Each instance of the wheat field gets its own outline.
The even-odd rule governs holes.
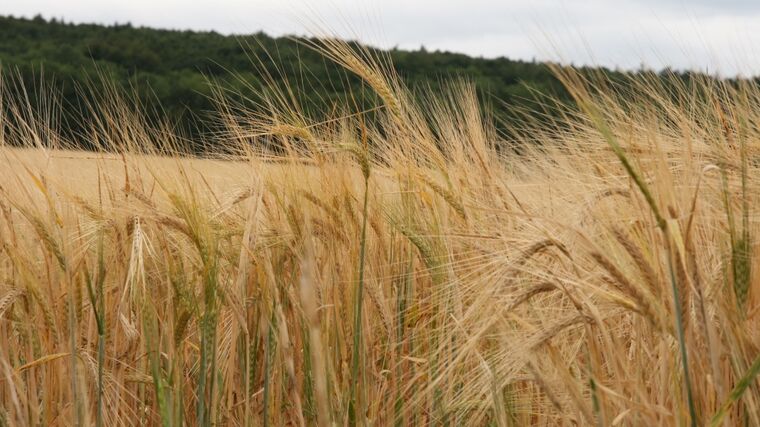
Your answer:
[[[163,126],[155,126],[114,97],[97,104],[98,114],[82,136],[93,150],[75,151],[76,142],[55,131],[55,106],[33,113],[11,83],[3,86],[0,144],[0,426],[97,426],[438,425],[514,426],[531,425],[760,425],[758,296],[757,203],[760,192],[760,90],[749,82],[723,82],[705,77],[686,83],[639,76],[621,83],[555,66],[555,73],[574,95],[577,106],[562,106],[559,117],[527,111],[521,125],[502,135],[479,106],[473,85],[457,82],[445,94],[411,93],[384,60],[331,40],[320,49],[363,79],[383,103],[372,121],[347,106],[331,121],[312,121],[282,94],[267,99],[270,115],[240,109],[219,92],[219,115],[224,128],[205,156],[184,155],[182,138]]]

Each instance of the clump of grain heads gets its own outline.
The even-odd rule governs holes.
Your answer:
[[[96,118],[82,124],[87,141],[68,140],[42,117],[32,117],[23,97],[3,86],[0,169],[0,424],[21,425],[287,425],[559,425],[575,423],[606,425],[760,425],[758,290],[755,205],[760,192],[760,90],[752,83],[642,75],[613,83],[602,76],[556,67],[555,71],[577,101],[548,123],[535,119],[501,137],[479,107],[476,90],[462,82],[445,94],[407,91],[386,59],[332,39],[315,47],[356,74],[378,94],[379,109],[351,112],[351,99],[334,120],[312,121],[285,95],[268,92],[271,117],[232,107],[219,89],[221,125],[228,128],[203,144],[221,149],[204,157],[182,155],[184,140],[129,108],[113,87],[100,96]],[[92,152],[58,149],[86,145]]]

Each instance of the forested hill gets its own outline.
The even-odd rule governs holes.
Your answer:
[[[361,82],[301,43],[290,38],[274,38],[261,33],[244,36],[227,36],[214,32],[175,31],[133,27],[129,24],[108,26],[87,24],[75,24],[36,17],[32,19],[0,17],[0,64],[5,72],[18,69],[29,88],[41,79],[54,80],[66,103],[76,104],[81,101],[76,88],[99,74],[107,74],[122,84],[136,89],[146,102],[155,95],[163,109],[183,127],[191,128],[189,119],[212,109],[207,76],[233,86],[243,87],[234,74],[255,85],[263,73],[252,64],[252,57],[262,59],[260,65],[275,79],[285,79],[301,88],[297,92],[306,98],[304,105],[329,109],[330,103],[348,91],[361,92]],[[501,104],[518,105],[527,104],[533,90],[564,98],[568,96],[544,64],[503,58],[486,59],[445,52],[394,50],[389,51],[393,64],[409,86],[436,89],[445,81],[461,75],[475,82],[482,98],[502,112]]]

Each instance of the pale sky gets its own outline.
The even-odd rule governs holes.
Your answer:
[[[568,62],[636,69],[642,62],[650,68],[659,69],[665,66],[696,69],[724,74],[760,74],[760,0],[405,0],[135,0],[125,1],[103,0],[0,0],[0,14],[30,17],[40,12],[45,18],[56,17],[75,22],[120,23],[162,28],[212,30],[228,34],[252,33],[261,30],[273,35],[329,32],[383,47],[439,49],[465,53],[475,56],[562,60]]]

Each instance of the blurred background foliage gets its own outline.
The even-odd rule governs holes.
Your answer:
[[[31,92],[50,93],[49,88],[55,88],[63,107],[61,126],[64,134],[76,133],[79,129],[85,98],[97,93],[103,84],[113,84],[134,94],[145,110],[170,121],[178,132],[196,141],[214,129],[208,114],[215,109],[210,81],[220,85],[243,100],[257,99],[249,93],[252,89],[273,85],[291,88],[296,102],[304,113],[318,120],[331,114],[348,100],[357,108],[371,108],[377,100],[356,76],[350,75],[308,45],[316,40],[293,37],[271,37],[261,32],[243,36],[228,36],[213,32],[179,31],[135,27],[129,24],[102,25],[69,23],[56,19],[47,20],[39,16],[30,19],[7,16],[0,18],[0,65],[5,75],[11,74]],[[544,109],[551,118],[551,108],[545,105],[545,95],[562,102],[571,102],[568,94],[546,64],[505,58],[476,58],[461,54],[421,49],[414,51],[395,49],[380,51],[369,48],[373,54],[388,58],[403,82],[417,91],[439,91],[451,79],[463,78],[475,83],[484,106],[492,113],[499,129],[507,129],[525,118],[514,112]],[[604,72],[614,80],[624,74],[618,71],[586,68],[586,72]],[[660,71],[688,80],[691,74]],[[264,108],[255,102],[250,108]],[[40,102],[30,95],[31,104]]]

